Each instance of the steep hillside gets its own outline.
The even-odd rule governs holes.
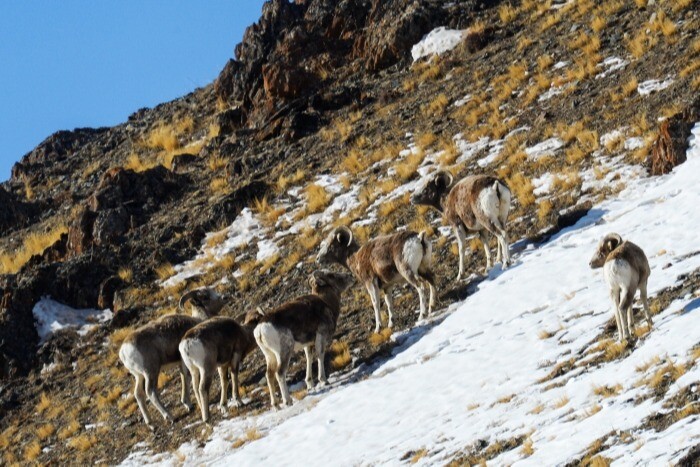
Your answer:
[[[55,133],[20,161],[0,190],[0,411],[0,442],[5,463],[38,461],[119,462],[137,449],[155,453],[218,439],[175,403],[179,390],[171,372],[162,377],[163,398],[178,420],[152,433],[141,421],[127,375],[115,352],[129,331],[156,316],[173,312],[182,292],[210,284],[231,297],[225,313],[236,317],[252,307],[268,308],[305,291],[321,237],[334,225],[349,225],[361,240],[399,229],[428,230],[434,243],[437,283],[443,310],[432,324],[415,328],[416,294],[406,287],[395,290],[397,336],[371,334],[373,318],[366,294],[357,286],[346,296],[330,361],[340,381],[373,380],[372,372],[400,349],[408,349],[377,371],[385,371],[407,358],[424,358],[423,343],[460,328],[506,337],[519,333],[510,325],[496,328],[488,319],[504,323],[543,303],[530,291],[532,307],[514,306],[504,288],[551,272],[553,256],[537,256],[540,249],[585,263],[595,239],[607,226],[582,228],[622,210],[614,202],[622,195],[632,213],[645,210],[640,190],[653,187],[658,201],[692,164],[682,164],[670,178],[655,178],[683,162],[692,125],[700,119],[700,8],[689,0],[655,1],[486,2],[278,0],[266,2],[260,21],[250,28],[216,82],[175,101],[138,111],[119,127]],[[510,399],[535,404],[534,381],[560,363],[553,379],[586,378],[565,356],[568,351],[592,360],[601,368],[627,375],[640,350],[666,331],[652,332],[605,364],[596,355],[611,346],[607,299],[598,275],[581,272],[590,289],[586,294],[562,279],[566,302],[551,288],[552,309],[508,349],[545,363],[538,369],[524,359]],[[435,212],[410,206],[408,199],[424,175],[442,166],[457,175],[492,172],[504,178],[515,194],[508,228],[518,266],[483,277],[483,252],[477,239],[472,240],[465,282],[455,283],[457,258],[454,240]],[[694,231],[688,216],[658,222],[678,208],[651,200],[658,210],[648,213],[647,223],[616,223],[654,257],[653,299],[663,328],[672,336],[688,325],[670,317],[689,302],[696,285],[690,241],[677,248],[665,243]],[[376,459],[390,460],[426,448],[426,461],[463,456],[487,457],[466,433],[441,454],[411,437]],[[232,408],[227,417],[267,412],[261,356],[257,353],[245,363],[243,382],[250,403],[242,410]],[[543,411],[530,428],[510,429],[503,445],[520,446],[530,437],[538,455],[546,456]],[[649,401],[621,431],[642,426],[642,418],[687,400],[663,383],[654,406]],[[654,354],[694,374],[687,352],[696,344],[679,338],[676,347]],[[579,258],[566,248],[567,234],[556,233],[582,219]],[[579,409],[592,402],[589,394],[549,390]],[[484,426],[501,424],[489,401],[477,397]],[[462,400],[481,390],[492,396],[503,380],[485,380],[483,387],[464,386]],[[561,341],[555,318],[575,319],[576,334]],[[586,446],[557,452],[562,457],[538,458],[546,463],[575,461]],[[460,310],[413,348],[413,340],[448,314],[445,310]],[[683,268],[662,273],[663,249]],[[634,392],[622,378],[612,385],[619,399]],[[60,317],[62,309],[74,319],[51,326],[46,317]],[[303,364],[296,358],[290,377],[300,382]],[[317,403],[315,395],[291,410],[296,414]],[[694,418],[675,424],[661,416],[663,427],[685,428]],[[464,342],[478,355],[487,341]],[[584,438],[588,444],[613,429]],[[322,400],[346,397],[343,389]],[[73,309],[110,310],[97,315]],[[546,358],[528,350],[533,344]],[[230,421],[237,429],[249,422]],[[75,329],[94,320],[95,327]]]

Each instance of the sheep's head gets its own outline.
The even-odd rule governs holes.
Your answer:
[[[357,249],[353,237],[352,231],[348,227],[343,226],[333,229],[321,244],[320,250],[317,256],[317,263],[324,265],[329,265],[335,263],[345,266],[347,258]]]
[[[606,260],[609,254],[617,248],[623,241],[620,235],[615,233],[610,233],[600,240],[595,253],[589,263],[589,265],[593,270],[604,266]]]
[[[216,291],[210,288],[200,288],[188,292],[182,296],[179,302],[179,309],[184,309],[185,304],[190,303],[191,311],[192,316],[204,319],[217,315],[226,303],[226,298],[217,293]]]
[[[421,187],[411,196],[410,200],[413,205],[427,205],[433,207],[439,211],[443,210],[441,203],[441,199],[451,188],[454,179],[451,173],[446,171],[441,170],[429,176]]]
[[[325,270],[318,270],[313,272],[309,278],[309,284],[313,293],[316,294],[324,292],[323,291],[331,289],[339,295],[352,285],[355,282],[353,276],[347,273],[340,273],[323,269]]]
[[[251,309],[246,313],[243,321],[243,325],[252,327],[256,326],[264,315],[263,310],[259,307],[254,308],[256,309]]]

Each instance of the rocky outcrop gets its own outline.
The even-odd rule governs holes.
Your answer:
[[[35,204],[22,201],[13,193],[7,191],[2,187],[0,187],[0,236],[3,236],[14,230],[24,227],[32,223],[32,219],[36,216],[38,210]]]
[[[272,0],[265,3],[261,19],[247,29],[242,42],[236,48],[236,58],[228,62],[215,82],[215,92],[220,100],[243,108],[247,117],[247,125],[264,129],[267,137],[279,135],[283,123],[271,124],[270,120],[284,119],[280,112],[288,102],[302,98],[307,99],[332,86],[336,77],[358,70],[375,72],[407,59],[411,48],[425,34],[445,20],[443,3],[426,0],[299,0],[293,3],[286,0]],[[300,119],[288,121],[285,126],[298,129],[285,132],[287,138],[296,139],[307,133],[298,130]],[[287,107],[287,114],[304,113],[304,106]],[[303,127],[310,128],[306,122]]]

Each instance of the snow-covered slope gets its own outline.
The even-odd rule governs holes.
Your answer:
[[[398,463],[404,454],[426,449],[418,464],[444,463],[481,439],[489,443],[526,435],[532,449],[508,449],[493,460],[496,465],[557,465],[580,458],[594,441],[613,431],[629,431],[622,440],[604,442],[599,451],[618,465],[663,464],[677,460],[700,440],[700,416],[683,417],[661,432],[644,428],[644,420],[652,414],[668,412],[663,403],[700,378],[700,370],[690,352],[699,341],[700,299],[696,290],[656,314],[654,328],[637,342],[630,355],[605,361],[596,347],[604,325],[612,317],[611,304],[601,270],[589,270],[588,262],[600,237],[614,231],[645,248],[652,270],[649,285],[650,296],[677,283],[679,276],[700,268],[699,218],[700,125],[695,126],[687,161],[668,176],[635,180],[614,199],[596,206],[584,218],[543,245],[529,246],[517,256],[516,265],[505,271],[495,270],[471,297],[441,312],[449,316],[425,334],[418,330],[402,335],[419,339],[357,383],[335,382],[330,390],[308,396],[292,407],[245,418],[232,418],[216,426],[205,447],[187,443],[175,453],[152,456],[145,452],[134,453],[125,463],[200,464],[239,465],[366,465]],[[668,361],[687,368],[659,401],[650,395],[647,379]],[[555,365],[572,358],[596,360],[594,365],[577,367],[560,377],[547,378]],[[263,436],[235,448],[252,431]],[[593,389],[604,387],[618,388],[608,397]]]

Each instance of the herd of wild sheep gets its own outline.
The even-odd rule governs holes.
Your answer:
[[[321,265],[340,264],[352,274],[335,272],[325,269],[314,271],[309,278],[311,293],[287,302],[268,312],[257,309],[248,312],[242,324],[230,317],[216,316],[225,304],[225,299],[209,288],[196,289],[183,295],[179,303],[180,311],[189,308],[191,315],[177,314],[164,316],[133,331],[124,341],[119,352],[120,359],[135,379],[134,395],[146,424],[154,428],[146,406],[146,396],[166,420],[173,422],[172,416],[159,400],[157,385],[159,373],[166,366],[179,365],[182,385],[181,401],[191,412],[188,375],[204,422],[209,422],[209,391],[214,371],[218,371],[221,389],[220,406],[224,411],[227,403],[228,375],[232,378],[234,404],[239,407],[242,403],[239,393],[239,371],[242,361],[258,345],[266,360],[266,376],[272,408],[278,405],[274,381],[278,384],[283,406],[292,403],[286,381],[286,373],[293,353],[303,347],[306,358],[306,387],[312,389],[312,348],[318,363],[318,384],[323,387],[327,382],[323,356],[333,338],[341,307],[341,294],[357,280],[367,289],[374,310],[377,333],[381,328],[381,298],[387,305],[388,327],[392,327],[391,286],[406,282],[416,289],[419,298],[421,319],[434,309],[436,294],[431,266],[432,246],[425,233],[406,231],[378,237],[360,246],[349,227],[339,227],[330,232],[321,245],[316,261]],[[411,198],[411,204],[431,206],[441,212],[454,230],[459,250],[458,280],[464,277],[467,231],[475,232],[483,242],[487,271],[493,266],[487,232],[495,236],[498,244],[496,259],[505,268],[511,263],[506,226],[512,195],[504,182],[491,176],[469,176],[457,182],[449,172],[439,171],[427,177],[420,189]],[[652,325],[647,302],[647,282],[650,270],[646,256],[638,246],[611,232],[602,239],[590,263],[591,268],[603,268],[615,309],[615,317],[620,341],[634,335],[632,304],[635,293],[639,288],[647,323]]]

